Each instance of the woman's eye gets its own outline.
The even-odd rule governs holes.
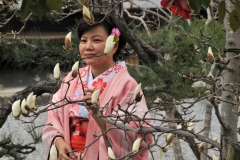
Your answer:
[[[87,41],[83,39],[82,39],[79,41],[82,43]]]
[[[102,40],[98,39],[95,39],[94,42],[100,42]]]

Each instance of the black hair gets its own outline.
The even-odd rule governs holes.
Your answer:
[[[117,51],[116,52],[113,56],[113,60],[116,61],[117,61],[118,57],[121,52],[121,48],[122,50],[125,46],[127,41],[127,39],[124,35],[126,34],[123,34],[123,30],[120,29],[123,28],[120,23],[116,23],[116,20],[113,21],[113,17],[110,15],[105,16],[105,14],[102,14],[98,12],[93,12],[92,15],[93,13],[94,20],[96,23],[92,25],[89,25],[82,17],[79,22],[78,25],[77,34],[78,32],[78,38],[81,39],[81,38],[84,33],[97,26],[103,26],[107,33],[110,35],[113,28],[117,28],[119,29],[121,34],[119,38],[119,42]],[[119,20],[120,22],[120,19]]]

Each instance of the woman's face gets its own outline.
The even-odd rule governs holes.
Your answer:
[[[79,49],[81,57],[84,59],[85,63],[92,66],[93,67],[100,67],[105,68],[107,69],[113,65],[113,54],[116,52],[117,48],[117,44],[114,48],[107,56],[93,57],[96,56],[98,54],[103,54],[105,46],[106,39],[107,39],[109,35],[107,33],[103,27],[104,26],[97,26],[86,32],[84,32],[80,40]]]

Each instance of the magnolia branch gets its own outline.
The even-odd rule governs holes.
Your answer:
[[[137,128],[133,128],[117,122],[104,118],[103,118],[106,122],[111,124],[126,131],[131,131],[137,134],[148,134],[157,132],[172,133],[179,135],[188,137],[195,138],[203,142],[205,142],[211,144],[216,147],[220,150],[221,150],[221,148],[220,143],[217,142],[207,137],[201,135],[190,133],[192,132],[187,131],[174,129],[162,127],[156,126],[152,126],[152,128],[143,128],[141,127]]]

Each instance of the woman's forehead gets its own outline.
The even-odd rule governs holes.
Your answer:
[[[82,37],[91,36],[108,36],[108,34],[103,26],[99,25],[99,26],[94,27],[87,31],[83,33]]]

